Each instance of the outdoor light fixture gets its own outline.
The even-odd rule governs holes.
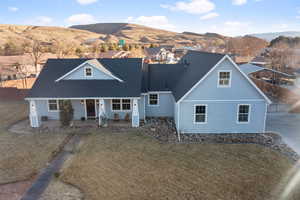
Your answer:
[[[84,100],[81,100],[80,103],[81,104],[83,105],[84,104]]]
[[[99,105],[99,99],[97,99],[96,102],[97,105]]]

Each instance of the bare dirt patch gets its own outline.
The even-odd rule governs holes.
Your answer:
[[[39,200],[82,200],[83,198],[84,197],[82,192],[77,188],[69,184],[64,183],[56,179],[53,179],[45,191],[42,195]]]
[[[26,191],[28,187],[32,184],[32,181],[30,180],[28,181],[22,181],[15,183],[0,185],[0,199],[3,200],[19,200]]]

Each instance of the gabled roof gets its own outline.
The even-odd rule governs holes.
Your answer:
[[[197,51],[191,51],[191,50],[187,52],[187,53],[179,62],[183,64],[184,66],[184,70],[174,87],[172,89],[174,97],[176,101],[180,100],[191,88],[209,72],[225,55],[223,54],[210,53]]]
[[[123,82],[124,81],[120,79],[120,78],[115,75],[109,70],[105,67],[96,59],[90,59],[92,60],[88,60],[84,62],[77,67],[73,69],[56,80],[56,82],[57,82],[64,79],[66,77],[71,74],[78,69],[82,67],[86,64],[88,64],[94,67],[105,74],[109,76],[113,79],[115,79],[121,82]]]
[[[279,71],[272,69],[267,68],[255,65],[250,63],[246,63],[246,64],[239,65],[240,69],[246,74],[249,75],[256,72],[263,71],[268,71],[279,74],[279,75],[291,78],[295,78],[295,75],[293,75]]]
[[[148,91],[172,91],[173,88],[176,84],[180,77],[184,71],[184,65],[182,64],[149,64],[148,67],[148,80],[147,87]]]
[[[61,80],[57,82],[55,80],[61,77],[87,61],[89,59],[49,59],[46,64],[29,93],[28,98],[71,98],[94,97],[140,97],[141,92],[142,74],[142,59],[136,58],[128,58],[124,59],[98,59],[99,62],[109,71],[116,76],[120,78],[123,82],[113,79],[115,80]]]
[[[154,56],[158,54],[159,53],[161,53],[159,52],[165,48],[159,47],[154,47],[152,48],[145,48],[144,50],[147,56]]]

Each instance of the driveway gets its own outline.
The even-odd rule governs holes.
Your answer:
[[[266,128],[267,131],[272,131],[280,133],[285,142],[299,154],[300,154],[300,114],[282,113],[268,113],[267,117]]]

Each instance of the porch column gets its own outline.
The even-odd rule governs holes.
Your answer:
[[[30,119],[30,123],[31,127],[36,128],[40,126],[38,118],[38,116],[36,108],[36,102],[33,100],[32,99],[29,103],[30,107],[30,113],[29,115]]]
[[[104,99],[99,99],[99,109],[98,113],[99,117],[99,126],[103,126],[104,124],[103,117],[105,117],[105,104]]]
[[[138,103],[138,99],[133,99],[133,104],[132,119],[132,127],[139,127],[140,120],[139,116]]]

